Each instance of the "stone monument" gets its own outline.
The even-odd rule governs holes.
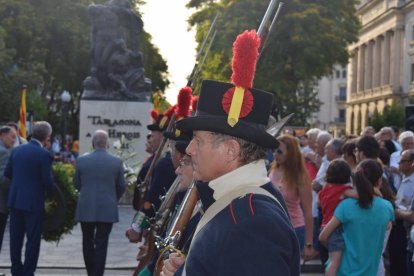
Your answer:
[[[134,157],[125,161],[128,165],[136,167],[143,162],[147,155],[145,151],[145,143],[147,132],[146,126],[150,121],[150,111],[153,105],[150,101],[151,91],[151,81],[145,77],[145,71],[143,67],[142,54],[139,50],[139,37],[143,27],[143,23],[140,17],[132,9],[129,0],[110,0],[103,4],[92,4],[88,6],[88,13],[92,21],[91,44],[91,74],[84,80],[80,106],[80,151],[81,155],[92,150],[91,138],[94,131],[100,129],[107,131],[110,139],[110,151],[117,154],[122,150],[129,153],[137,153]]]

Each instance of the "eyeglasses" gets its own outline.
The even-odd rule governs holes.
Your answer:
[[[181,168],[192,165],[191,159],[181,159],[179,162],[179,167]]]
[[[412,164],[412,160],[406,160],[408,159],[403,160],[403,159],[399,161],[399,164],[407,162],[411,162]]]
[[[278,154],[283,155],[284,153],[281,149],[277,149],[276,152]]]

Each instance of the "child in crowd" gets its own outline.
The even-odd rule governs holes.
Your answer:
[[[348,165],[346,161],[339,159],[334,159],[328,166],[325,177],[326,183],[318,195],[318,203],[322,211],[322,219],[321,228],[325,227],[332,217],[337,206],[341,200],[343,193],[347,190],[353,188],[350,184],[351,170],[350,166]],[[330,263],[327,267],[325,272],[327,276],[336,275],[342,258],[342,251],[344,247],[344,241],[342,237],[341,229],[339,226],[332,234],[329,238],[327,247],[329,254]]]
[[[375,189],[381,187],[383,171],[380,163],[375,160],[368,159],[361,162],[358,166],[354,176],[354,183],[358,197],[345,199],[340,202],[335,210],[332,218],[324,228],[319,237],[322,244],[327,244],[330,236],[337,228],[342,226],[343,229],[342,236],[345,243],[340,264],[337,275],[377,275],[381,255],[383,251],[385,234],[386,230],[390,228],[394,219],[394,211],[391,203],[377,195]]]

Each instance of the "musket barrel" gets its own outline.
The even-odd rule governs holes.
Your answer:
[[[164,197],[160,206],[158,209],[157,213],[160,212],[162,212],[167,209],[170,208],[171,205],[174,200],[174,198],[177,193],[179,184],[181,180],[181,176],[177,176]]]
[[[274,26],[274,24],[276,21],[282,8],[284,5],[283,1],[282,3],[281,1],[278,6],[278,10],[277,8],[276,13],[273,19],[269,29],[269,32],[270,34]]]
[[[195,185],[195,181],[193,181],[190,186],[174,219],[169,230],[167,232],[167,237],[173,237],[177,231],[183,232],[184,229],[190,219],[194,209],[199,197],[197,189]]]
[[[193,69],[188,79],[187,86],[193,87],[191,86],[196,82],[196,78],[195,77],[198,70],[200,66],[199,62],[198,62],[202,53],[203,53],[205,46],[210,37],[211,33],[215,26],[217,20],[219,16],[219,13],[217,13],[211,24],[211,25],[204,39],[196,56],[196,61],[194,65]]]
[[[194,77],[192,80],[191,87],[193,87],[201,72],[201,70],[206,60],[206,58],[215,39],[217,32],[217,30],[215,30],[207,48],[205,52],[201,62],[197,68],[195,75],[194,73]]]
[[[219,13],[217,13],[211,24],[211,25],[205,37],[197,54],[196,59],[198,61],[201,55],[206,43],[207,43],[208,39],[209,38],[212,31],[219,16]]]
[[[271,1],[268,7],[261,23],[257,32],[258,36],[262,38],[262,35],[263,37],[265,31],[268,32],[271,22],[272,22],[271,17],[276,6],[277,2],[277,0],[271,0]]]

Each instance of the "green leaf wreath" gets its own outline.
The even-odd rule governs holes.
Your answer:
[[[66,234],[71,233],[72,229],[76,224],[75,219],[75,214],[77,201],[78,197],[78,193],[73,184],[72,178],[74,173],[74,166],[70,164],[55,163],[52,167],[52,172],[55,183],[61,191],[63,195],[66,209],[64,215],[64,219],[62,219],[62,223],[55,229],[51,231],[43,231],[42,238],[46,241],[53,242],[57,242]],[[46,199],[45,206],[45,213],[44,215],[46,219],[52,216],[56,210],[57,202],[49,198],[50,199]],[[44,225],[44,228],[47,228],[47,225]]]

